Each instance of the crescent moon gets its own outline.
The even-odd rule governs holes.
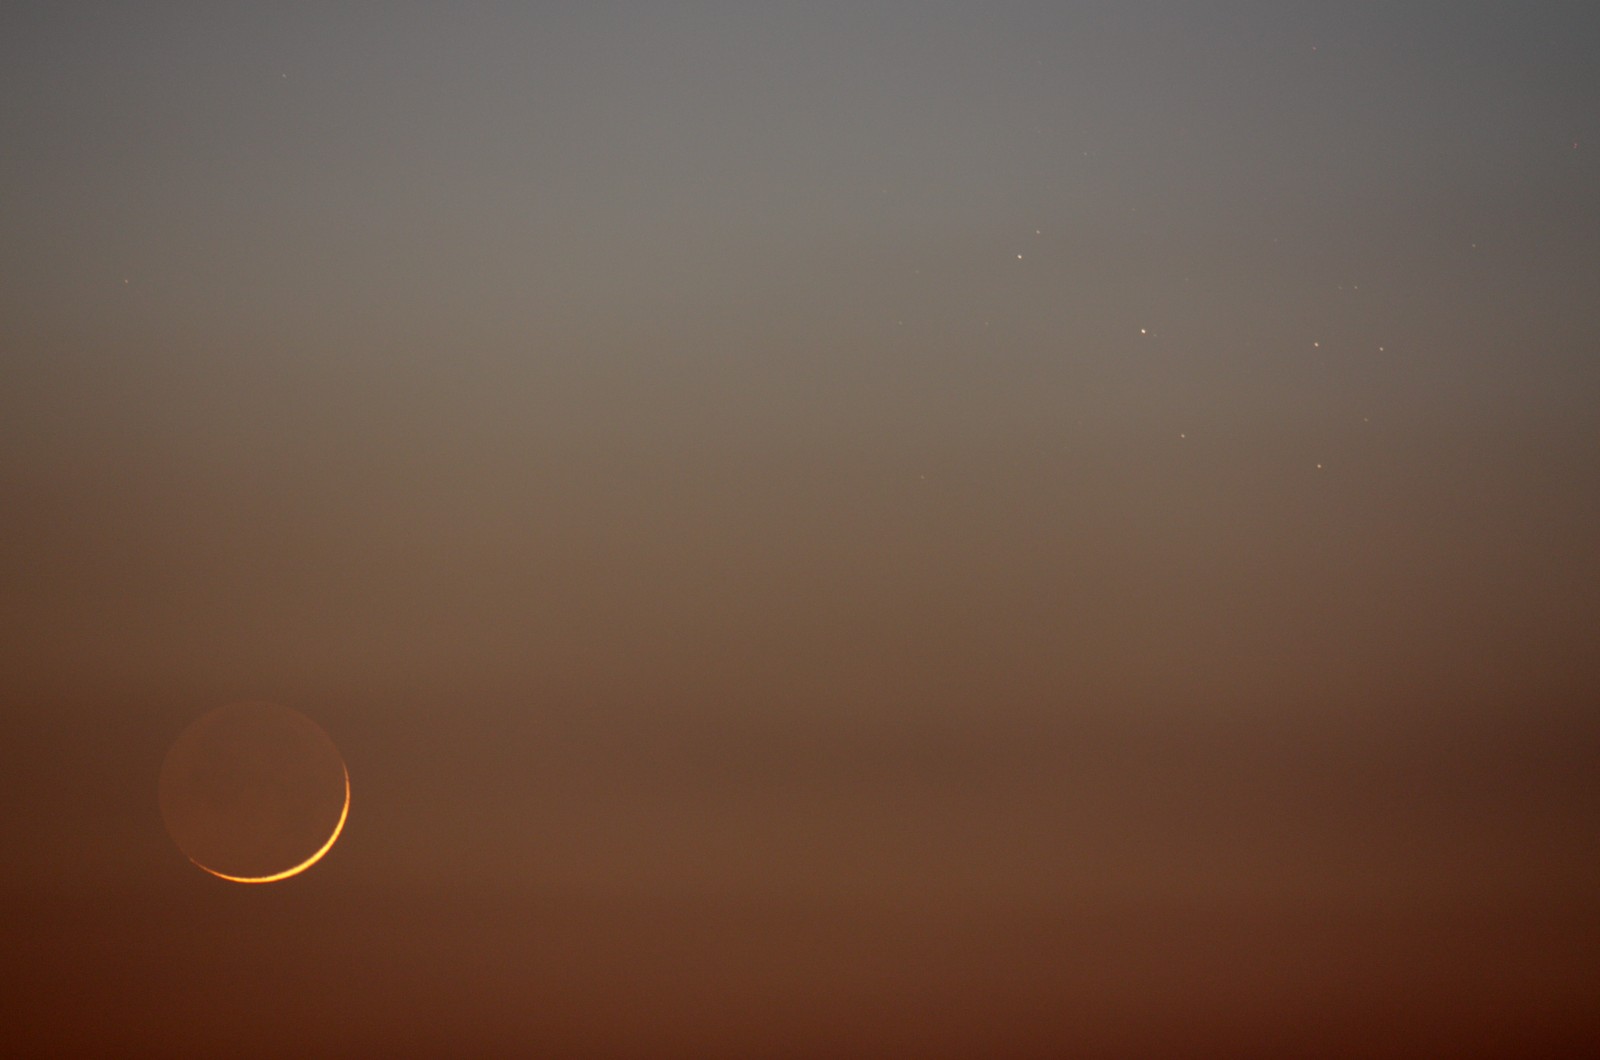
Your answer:
[[[283,871],[266,876],[250,877],[229,875],[213,869],[190,857],[191,862],[204,871],[221,879],[236,883],[257,884],[276,882],[292,877],[308,869],[322,859],[331,849],[339,837],[347,819],[350,802],[350,785],[348,771],[345,767],[344,772],[345,795],[343,808],[332,833],[323,845],[303,862]]]

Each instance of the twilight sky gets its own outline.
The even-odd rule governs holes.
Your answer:
[[[1592,2],[665,3],[8,3],[0,17],[0,831],[9,940],[0,949],[0,1051],[19,1054],[699,1056],[1590,1055],[1600,1042],[1600,15]],[[316,718],[346,756],[353,796],[347,830],[322,864],[283,884],[243,888],[197,872],[163,831],[155,784],[167,746],[200,713],[242,699],[270,699]]]

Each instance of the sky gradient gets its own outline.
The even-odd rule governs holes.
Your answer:
[[[0,788],[7,943],[0,952],[0,1051],[8,1054],[729,1056],[1590,1055],[1600,1035],[1600,16],[1592,3],[7,4],[0,21]],[[339,844],[306,875],[265,888],[228,885],[193,868],[164,833],[155,788],[165,750],[194,718],[225,703],[265,699],[305,712],[332,735],[350,770],[351,814]]]

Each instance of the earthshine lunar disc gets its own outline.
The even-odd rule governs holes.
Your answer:
[[[305,715],[289,708],[266,702],[244,702],[221,707],[200,717],[182,732],[167,754],[159,777],[159,801],[164,823],[179,849],[198,867],[221,878],[240,883],[267,883],[289,878],[312,866],[332,848],[344,826],[349,806],[349,778],[344,762],[328,735]]]

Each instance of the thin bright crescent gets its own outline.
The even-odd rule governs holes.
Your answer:
[[[208,867],[191,857],[190,859],[197,867],[221,879],[237,883],[258,884],[281,881],[296,875],[306,870],[323,858],[333,846],[341,833],[347,819],[350,802],[350,785],[347,767],[344,769],[345,797],[343,809],[334,829],[327,841],[305,861],[282,872],[260,877],[244,877],[225,874]]]

